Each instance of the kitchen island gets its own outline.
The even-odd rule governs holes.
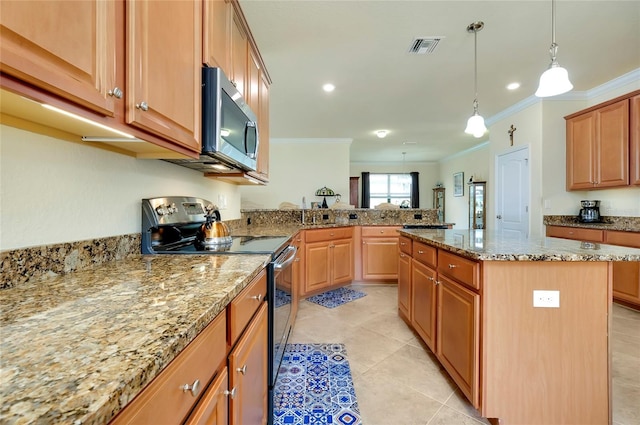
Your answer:
[[[516,424],[611,424],[611,385],[609,345],[611,301],[611,270],[614,261],[640,261],[640,250],[613,246],[552,238],[518,239],[480,230],[401,230],[401,264],[409,264],[409,270],[399,274],[399,309],[401,317],[419,334],[472,404],[493,423]]]

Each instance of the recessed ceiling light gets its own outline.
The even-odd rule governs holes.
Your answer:
[[[323,87],[322,87],[325,92],[331,92],[335,90],[335,85],[334,85],[330,83],[326,83],[328,84],[324,84]]]
[[[509,90],[515,90],[519,88],[520,87],[520,83],[516,82],[513,82],[509,84],[505,87]]]
[[[389,132],[388,130],[378,130],[375,132],[378,138],[385,138]]]

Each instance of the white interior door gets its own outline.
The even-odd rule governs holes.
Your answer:
[[[497,184],[496,189],[496,209],[495,228],[505,236],[528,237],[529,233],[529,189],[530,183],[528,157],[529,158],[528,147],[497,156],[496,177]]]

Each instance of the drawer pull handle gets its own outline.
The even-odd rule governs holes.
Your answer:
[[[436,280],[432,277],[427,277],[427,280],[434,281]]]
[[[143,101],[138,104],[135,105],[136,108],[141,110],[144,111],[148,111],[148,104],[145,102]]]
[[[422,254],[425,252],[422,250],[418,250],[418,254]]]
[[[448,265],[449,269],[452,269],[458,267],[458,266],[454,264],[450,264]]]
[[[380,233],[383,234],[384,234],[385,231],[384,230],[380,230]]]
[[[403,246],[407,244],[404,242],[400,242],[400,246],[401,245]]]
[[[262,297],[262,294],[258,294],[258,295],[253,296],[250,298],[257,300],[257,301],[261,301]]]
[[[246,363],[242,368],[238,368],[235,370],[243,375],[247,374],[246,373],[247,366]]]
[[[186,384],[180,387],[183,391],[185,393],[188,391],[190,391],[193,397],[197,397],[199,393],[200,389],[200,382],[197,378],[193,383],[192,385]]]
[[[235,386],[231,391],[227,390],[223,391],[223,393],[224,395],[229,397],[232,399],[235,397],[236,393],[237,392]]]

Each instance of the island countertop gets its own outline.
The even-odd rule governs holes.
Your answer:
[[[14,424],[40,423],[105,424],[137,394],[201,332],[257,274],[270,260],[270,255],[166,255],[146,256],[137,255],[86,270],[23,284],[17,287],[0,291],[1,363],[0,373],[1,423]]]
[[[640,249],[630,248],[591,242],[585,242],[549,237],[536,237],[524,238],[503,236],[496,232],[481,230],[442,230],[400,229],[399,234],[424,243],[447,250],[473,260],[490,261],[640,261]]]

